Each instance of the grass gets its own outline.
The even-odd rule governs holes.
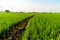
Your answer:
[[[33,40],[60,40],[60,14],[38,14],[36,15],[29,21],[27,27],[26,25],[26,29],[24,35],[22,36],[22,40],[30,40],[28,39]]]
[[[9,30],[10,25],[12,27],[11,25],[15,25],[13,24],[20,22],[25,19],[33,15],[34,14],[30,14],[20,13],[9,13],[3,12],[5,13],[0,13],[0,33],[5,32],[3,31]]]
[[[23,35],[22,36],[22,40],[30,40],[28,39],[33,40],[60,40],[60,14],[55,14],[57,13],[51,14],[49,14],[45,13],[45,14],[40,13],[42,14],[36,13],[35,12],[36,15],[29,20],[27,25],[26,28],[26,29]],[[35,14],[33,13],[34,14],[26,13],[26,14],[22,12],[23,13],[19,13],[15,12],[16,13],[9,12],[11,13],[0,13],[0,33],[4,32],[5,31],[10,29],[8,28],[13,26],[10,26],[16,23],[20,22],[25,19]]]

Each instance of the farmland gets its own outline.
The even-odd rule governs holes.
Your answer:
[[[27,19],[32,16],[32,18],[29,19],[26,24],[25,29],[22,35],[21,36],[20,40],[60,40],[60,14],[55,14],[57,13],[53,14],[49,14],[45,13],[45,14],[40,13],[42,14],[36,13],[37,14],[27,13],[1,13],[0,16],[0,33],[5,32],[7,29],[8,31],[10,27],[14,27],[10,25],[12,25],[16,24],[20,22],[22,22],[18,25],[22,26],[23,25],[23,27],[26,21],[25,19],[27,18]],[[22,21],[23,19],[24,21],[25,22]],[[21,23],[22,25],[20,25]],[[33,16],[33,15],[34,15],[35,16]]]
[[[15,25],[14,24],[19,22],[23,20],[28,17],[32,16],[34,14],[23,14],[19,13],[21,14],[17,13],[8,13],[10,14],[5,13],[1,13],[0,16],[0,33],[5,31],[6,30],[10,30],[8,29],[11,25]]]
[[[38,14],[34,16],[29,22],[27,26],[24,34],[22,38],[22,40],[60,40],[60,14]]]

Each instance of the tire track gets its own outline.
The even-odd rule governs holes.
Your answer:
[[[9,29],[9,31],[4,32],[1,38],[0,39],[1,40],[19,40],[20,39],[21,40],[21,36],[22,36],[25,30],[25,28],[28,23],[28,21],[35,15],[32,16],[28,18],[27,18],[21,22],[16,24],[16,25],[12,27],[14,28]]]

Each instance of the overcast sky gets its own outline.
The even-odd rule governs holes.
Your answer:
[[[1,7],[2,5],[3,10],[7,10],[6,9],[13,11],[11,10],[16,11],[34,11],[47,12],[60,12],[60,0],[0,0],[0,10],[2,10]]]

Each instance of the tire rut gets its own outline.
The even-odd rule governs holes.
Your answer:
[[[28,23],[28,21],[35,15],[32,16],[28,18],[27,18],[21,22],[19,23],[15,26],[12,27],[14,28],[9,29],[9,31],[4,32],[1,38],[0,39],[1,40],[21,40],[21,36],[22,36],[25,30],[25,28]]]

